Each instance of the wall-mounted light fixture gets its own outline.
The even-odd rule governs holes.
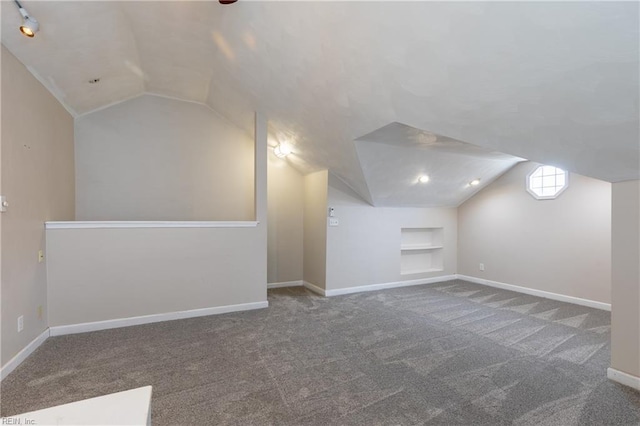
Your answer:
[[[274,154],[279,158],[284,158],[292,153],[292,150],[290,146],[286,144],[280,143],[274,148]]]
[[[39,24],[37,20],[28,14],[25,8],[20,4],[18,0],[14,0],[19,9],[19,11],[23,19],[22,26],[21,24],[19,28],[22,34],[32,39],[39,30]]]

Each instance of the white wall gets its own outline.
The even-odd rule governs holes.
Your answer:
[[[458,273],[499,282],[606,303],[611,302],[611,184],[575,174],[570,175],[568,188],[555,200],[536,200],[526,191],[525,182],[527,174],[537,167],[538,163],[526,162],[516,166],[459,207],[458,212]],[[485,272],[479,271],[479,263],[485,263]]]
[[[331,174],[329,182],[328,204],[335,209],[335,216],[339,221],[339,226],[327,228],[327,267],[326,290],[332,290],[369,285],[405,281],[456,274],[457,226],[457,213],[455,208],[391,208],[373,207],[365,202],[343,183]],[[404,275],[400,273],[401,228],[440,228],[444,231],[443,271]]]
[[[266,301],[266,279],[261,268],[254,266],[264,254],[265,247],[256,243],[258,228],[170,228],[166,229],[59,229],[47,230],[47,249],[50,255],[48,270],[49,322],[51,327],[197,309]]]
[[[76,172],[76,220],[254,220],[253,191],[253,144],[251,138],[206,106],[152,95],[145,95],[77,118],[75,126]]]
[[[1,129],[2,174],[0,194],[5,195],[9,204],[7,212],[0,214],[2,224],[1,243],[2,270],[1,281],[1,360],[3,366],[47,327],[46,257],[43,263],[38,263],[38,250],[45,250],[44,220],[74,220],[74,183],[73,118],[58,102],[3,45],[1,49],[2,61],[2,104]],[[24,331],[17,333],[17,318],[24,315]]]
[[[613,183],[612,188],[612,318],[611,351],[611,367],[615,369],[634,376],[640,379],[640,181]]]
[[[255,214],[258,223],[250,227],[219,228],[81,229],[47,229],[49,321],[51,327],[189,310],[266,302],[267,268],[267,126],[265,118],[256,117],[255,178]]]
[[[326,254],[327,244],[327,224],[326,220],[327,212],[328,170],[308,174],[304,178],[304,196],[303,219],[304,238],[303,245],[303,279],[308,282],[322,289],[325,289],[327,264]]]
[[[273,154],[273,150],[269,150],[268,173],[268,283],[277,283],[303,280],[303,220],[304,198],[304,181],[303,176],[290,166],[286,159],[279,159]]]

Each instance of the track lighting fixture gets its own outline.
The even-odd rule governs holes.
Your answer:
[[[14,0],[19,9],[19,11],[23,19],[22,25],[19,28],[22,34],[32,39],[39,30],[39,24],[37,20],[28,14],[26,10],[20,3],[18,0]]]

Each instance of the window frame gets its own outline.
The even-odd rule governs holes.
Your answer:
[[[558,198],[569,186],[569,172],[556,166],[544,165],[539,165],[527,174],[525,181],[525,186],[528,193],[533,197],[538,200],[550,200]],[[540,195],[534,191],[531,187],[531,178],[539,169],[545,167],[554,167],[555,169],[563,171],[564,175],[565,182],[561,189],[553,195]]]

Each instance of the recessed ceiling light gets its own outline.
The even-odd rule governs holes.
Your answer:
[[[291,154],[292,150],[290,146],[286,144],[280,143],[274,149],[274,154],[279,158],[283,158]]]
[[[480,184],[480,179],[478,178],[476,179],[475,179],[470,182],[469,183],[470,186],[476,186]]]
[[[423,175],[419,177],[418,180],[421,183],[425,183],[429,182],[430,179],[428,175]]]
[[[14,0],[19,9],[19,11],[23,19],[22,26],[21,24],[19,28],[22,34],[32,39],[39,30],[39,25],[38,21],[34,18],[30,16],[24,7],[20,4],[18,0]]]

